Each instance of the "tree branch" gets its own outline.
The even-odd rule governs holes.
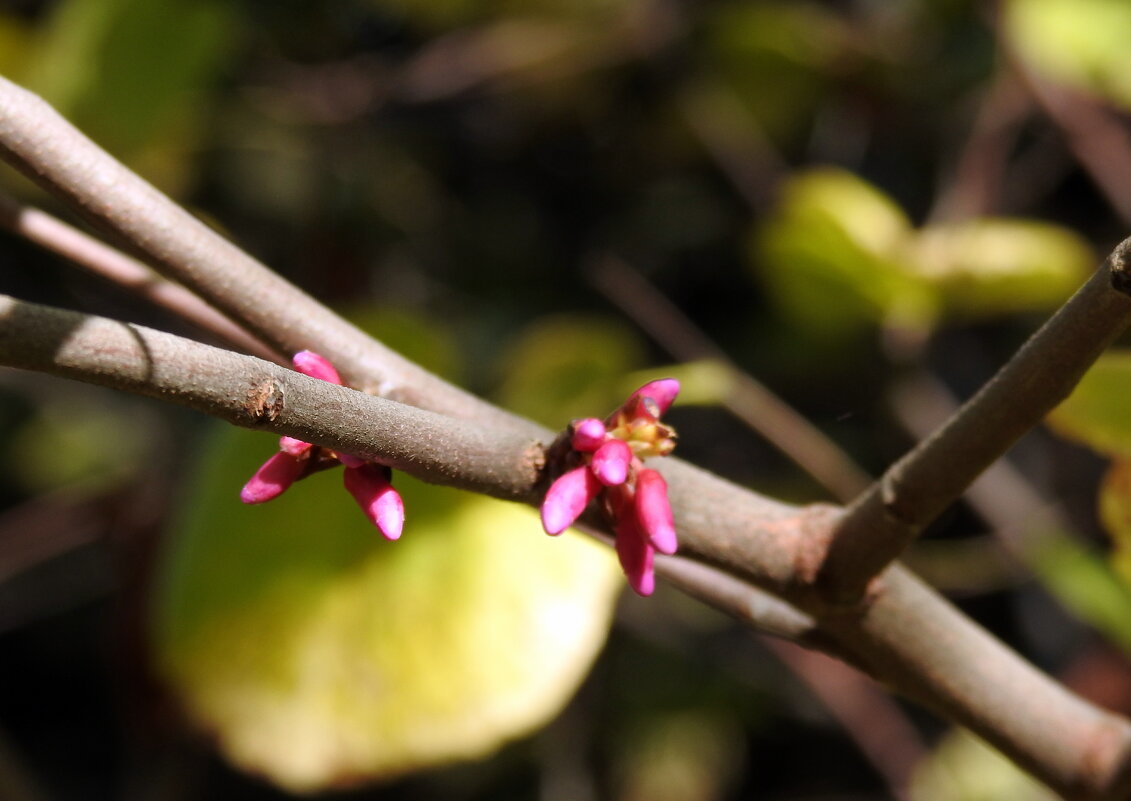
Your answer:
[[[380,395],[452,416],[505,426],[537,436],[525,421],[452,386],[391,351],[252,258],[111,157],[70,124],[40,98],[0,76],[0,156],[48,190],[54,192],[160,272],[186,286],[280,352],[291,354],[309,347],[332,361],[349,385]]]
[[[142,263],[49,214],[21,203],[0,191],[0,225],[38,245],[63,257],[94,274],[118,284],[242,350],[264,359],[278,361],[279,355],[188,290],[157,275]]]
[[[1131,284],[1131,238],[1120,244],[1102,267],[1022,348],[974,397],[964,404],[950,420],[891,467],[878,482],[848,507],[833,533],[816,581],[822,595],[833,603],[852,603],[859,599],[874,576],[899,555],[932,520],[963,493],[975,479],[1071,392],[1076,383],[1100,354],[1131,322],[1131,298],[1126,293]]]
[[[894,558],[923,519],[953,498],[975,473],[1038,419],[1036,410],[1062,396],[1125,320],[1130,301],[1097,276],[956,419],[900,465],[859,504],[872,518],[876,535],[859,510],[848,515],[858,527],[840,528],[831,553],[825,553],[839,511],[826,506],[792,507],[757,495],[675,459],[663,460],[684,557],[693,557],[778,596],[802,614],[782,617],[783,605],[768,606],[789,631],[817,634],[806,621],[816,621],[821,637],[892,687],[970,727],[1060,792],[1081,798],[1117,801],[1131,794],[1131,724],[1077,698],[1014,654],[899,566],[888,567],[865,605],[828,605],[813,583],[820,576],[833,590],[856,587]],[[35,96],[0,78],[0,155],[69,200],[147,259],[285,352],[314,348],[340,367],[348,383],[442,414],[424,412],[300,376],[280,367],[136,327],[4,299],[0,315],[0,362],[118,387],[193,406],[226,419],[388,462],[427,479],[536,504],[542,475],[531,447],[551,433],[447,384],[380,345],[228,243],[101,151]],[[941,493],[922,484],[932,476],[944,481]],[[908,518],[888,521],[885,503]],[[874,543],[882,551],[879,558],[860,557]],[[697,587],[709,595],[709,582],[699,576]],[[1122,273],[1122,255],[1112,263]],[[757,614],[756,596],[747,611]]]
[[[727,409],[810,475],[840,501],[845,502],[855,497],[871,484],[868,475],[844,452],[822,432],[763,384],[741,369],[650,282],[629,264],[607,255],[590,269],[590,282],[675,358],[682,361],[710,360],[726,371],[729,388],[721,402]]]
[[[1122,767],[1131,764],[1131,724],[1084,702],[1033,668],[897,565],[885,573],[882,589],[867,607],[838,614],[819,604],[794,569],[835,519],[826,506],[799,509],[762,498],[688,465],[664,459],[685,555],[736,568],[735,572],[772,590],[804,613],[742,586],[742,582],[681,557],[657,565],[694,594],[747,622],[836,653],[907,695],[968,726],[1057,789],[1087,798],[1117,799]],[[537,505],[543,483],[540,444],[509,429],[480,426],[312,379],[273,364],[137,326],[0,297],[0,363],[48,372],[179,403],[247,427],[285,434],[387,463],[423,479]]]

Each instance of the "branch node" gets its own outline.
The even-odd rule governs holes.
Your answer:
[[[843,513],[843,509],[830,504],[817,503],[805,506],[796,519],[796,529],[797,534],[794,563],[795,574],[798,582],[803,586],[811,587],[816,584],[822,566],[825,562],[832,539],[832,532],[836,530]]]
[[[244,409],[254,424],[260,424],[275,421],[282,412],[285,402],[284,386],[274,377],[269,377],[249,388]]]
[[[1131,236],[1121,242],[1113,251],[1108,261],[1112,288],[1124,294],[1131,295],[1131,264],[1128,263],[1131,258]]]

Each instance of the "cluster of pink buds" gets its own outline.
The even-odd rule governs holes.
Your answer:
[[[599,497],[616,535],[616,552],[632,588],[641,596],[651,595],[655,585],[653,566],[655,552],[674,554],[677,548],[677,539],[665,481],[660,473],[643,465],[643,458],[670,454],[675,445],[675,432],[658,419],[671,405],[681,387],[676,379],[660,379],[649,383],[634,392],[622,406],[604,421],[594,418],[575,420],[570,425],[567,464],[577,463],[552,482],[541,508],[543,526],[548,534],[557,535],[573,524],[593,500]]]
[[[285,436],[280,439],[280,450],[265,462],[243,488],[240,494],[241,500],[248,504],[264,503],[280,495],[296,481],[322,469],[341,463],[344,467],[344,484],[369,519],[388,540],[397,540],[401,535],[404,519],[403,501],[391,484],[391,472],[388,467],[347,454],[337,452]],[[295,370],[308,376],[335,384],[342,385],[339,374],[330,362],[312,351],[301,351],[292,358]]]

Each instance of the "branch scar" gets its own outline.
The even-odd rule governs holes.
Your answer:
[[[274,378],[267,378],[248,389],[247,400],[244,404],[244,409],[250,416],[254,422],[272,422],[276,420],[283,410],[285,401],[283,385]]]

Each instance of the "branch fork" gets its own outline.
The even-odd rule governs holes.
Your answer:
[[[1058,791],[1073,798],[1119,801],[1131,795],[1131,723],[1082,700],[1021,659],[894,561],[912,539],[980,473],[1065,397],[1085,370],[1131,320],[1129,242],[1123,242],[1101,269],[955,417],[901,460],[843,511],[823,504],[800,508],[766,498],[672,458],[660,465],[680,539],[680,556],[656,555],[654,570],[677,586],[757,627],[827,650],[952,720],[968,726]],[[272,432],[394,467],[430,481],[540,506],[547,479],[545,445],[554,433],[453,387],[373,340],[236,248],[111,158],[35,96],[0,77],[0,155],[49,190],[56,192],[157,270],[187,287],[282,354],[312,349],[332,361],[349,385],[388,392],[380,398],[296,373],[277,365],[144,328],[0,297],[0,364],[51,373],[180,403],[243,426]],[[585,518],[605,539],[611,535],[602,522]]]

